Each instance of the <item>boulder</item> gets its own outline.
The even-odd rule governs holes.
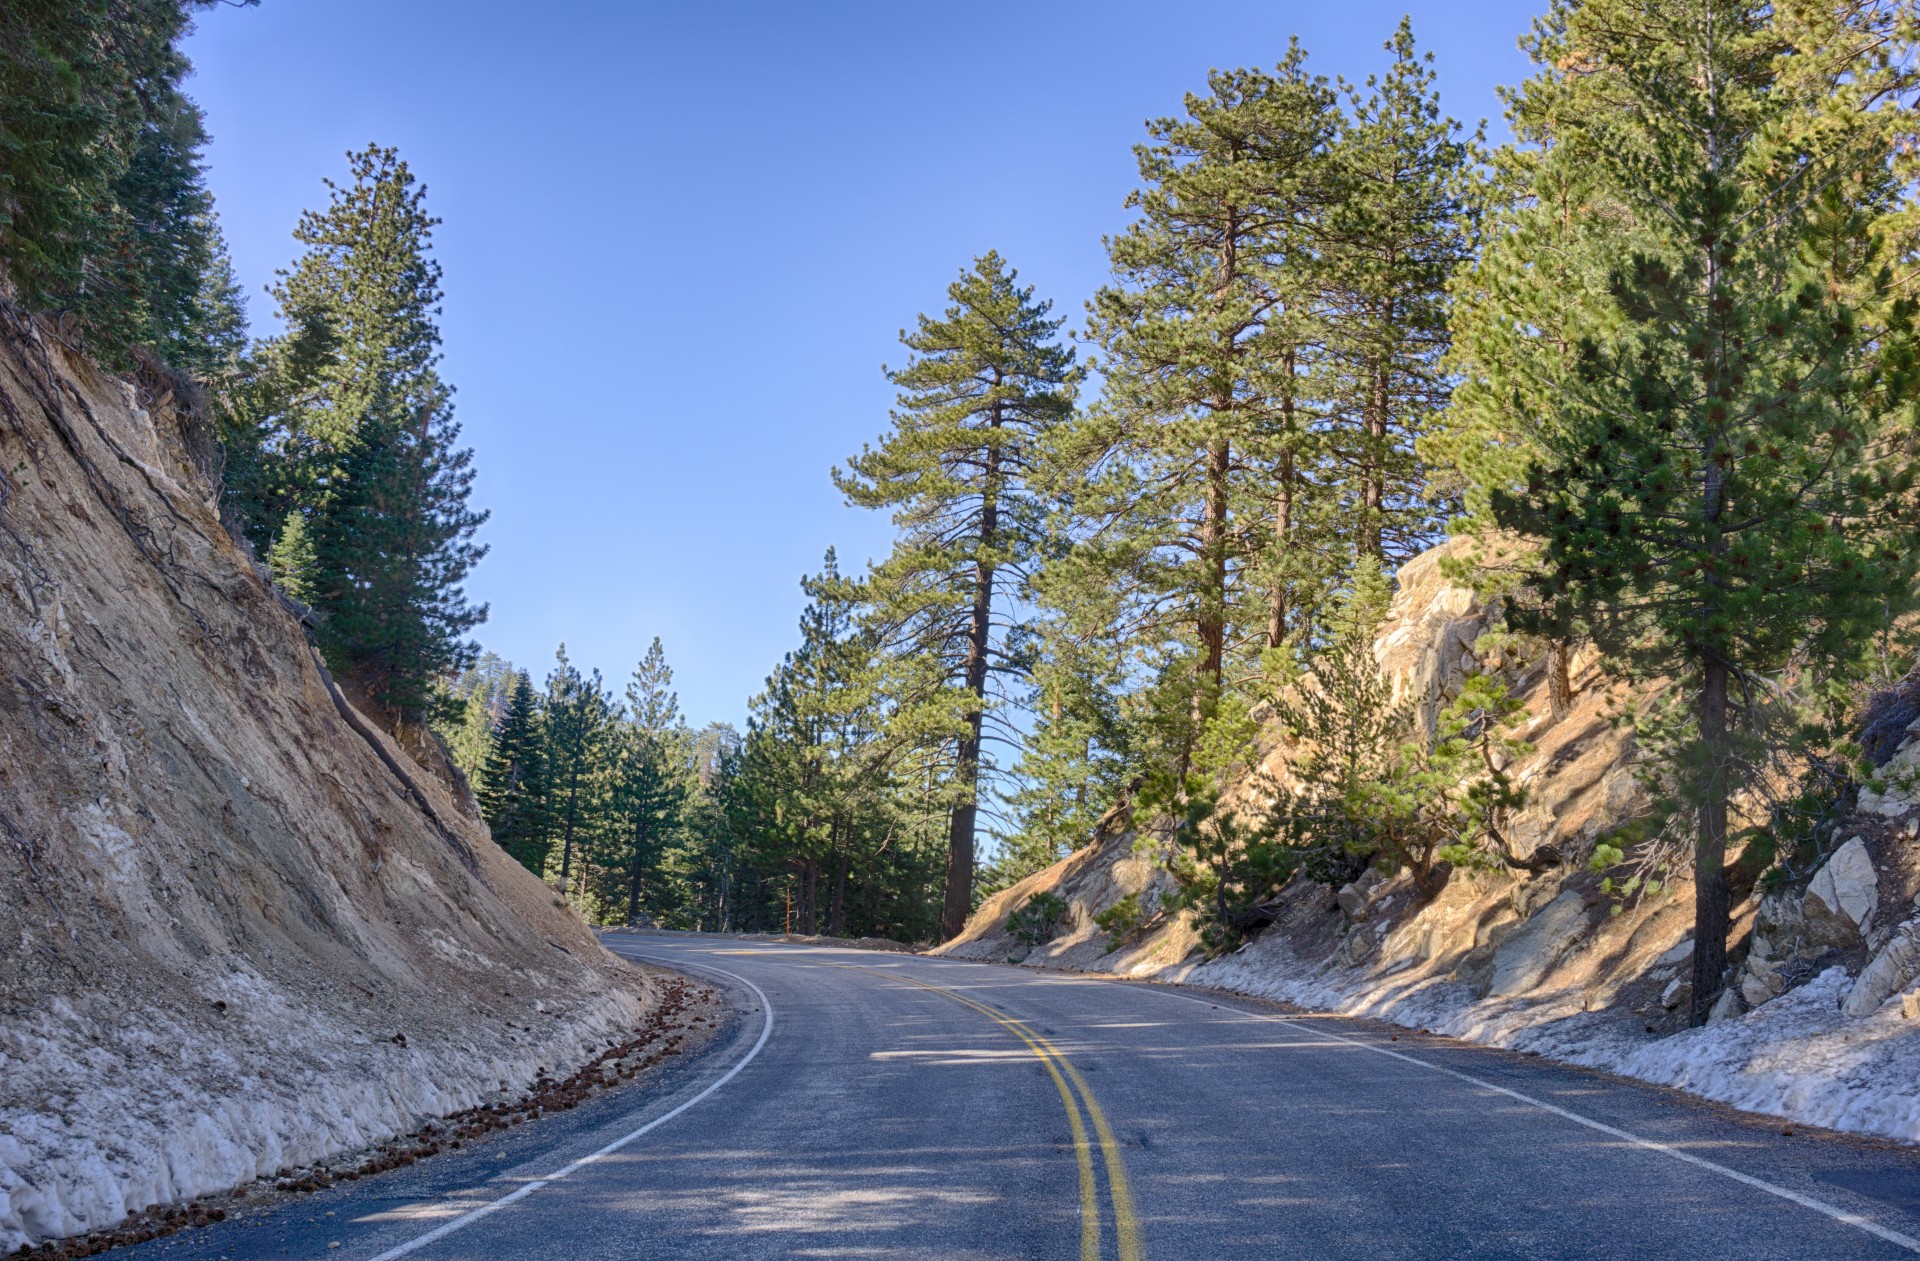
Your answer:
[[[1739,981],[1739,993],[1748,1007],[1757,1007],[1785,991],[1785,981],[1779,965],[1757,954],[1750,954]]]
[[[1878,901],[1877,876],[1862,838],[1854,837],[1841,846],[1817,872],[1800,902],[1809,935],[1840,944],[1865,938]]]
[[[1505,939],[1496,953],[1489,993],[1492,997],[1515,996],[1531,992],[1588,931],[1589,924],[1582,894],[1570,890],[1562,893]]]
[[[1693,940],[1689,937],[1670,948],[1658,957],[1654,962],[1654,966],[1674,966],[1690,959],[1693,951]]]
[[[1862,972],[1842,1004],[1843,1013],[1850,1017],[1859,1018],[1874,1014],[1890,998],[1920,978],[1920,919],[1902,925]]]
[[[1668,1010],[1672,1010],[1691,1003],[1692,987],[1690,979],[1677,977],[1667,985],[1661,996],[1661,1005]]]
[[[1706,1023],[1712,1025],[1744,1015],[1748,1009],[1740,993],[1736,988],[1730,987],[1722,991],[1710,1008]]]
[[[1343,886],[1336,894],[1335,901],[1350,918],[1358,919],[1362,918],[1374,893],[1387,879],[1378,869],[1370,867],[1358,879]]]

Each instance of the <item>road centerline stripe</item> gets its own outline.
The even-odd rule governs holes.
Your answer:
[[[1094,1127],[1100,1142],[1114,1214],[1116,1243],[1120,1261],[1145,1261],[1121,1148],[1089,1085],[1067,1057],[1046,1038],[1018,1019],[958,992],[902,973],[849,964],[831,963],[827,965],[865,972],[880,978],[902,981],[959,1002],[1006,1027],[1028,1045],[1046,1066],[1063,1098],[1076,1139],[1076,1154],[1080,1163],[1083,1203],[1082,1261],[1099,1261],[1098,1201],[1093,1186],[1091,1158],[1073,1091],[1069,1089],[1069,1078]]]
[[[394,1261],[460,1230],[547,1187],[612,1154],[702,1102],[739,1074],[763,1049],[775,1024],[774,1008],[763,991],[749,979],[710,965],[694,964],[737,981],[751,990],[761,1003],[763,1014],[762,1029],[750,1050],[725,1073],[689,1099],[595,1151],[572,1162],[553,1173],[524,1184],[512,1192],[473,1209],[433,1229],[376,1255],[370,1261]],[[678,965],[640,955],[648,961],[671,967]]]

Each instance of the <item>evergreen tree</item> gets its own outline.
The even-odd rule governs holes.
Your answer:
[[[1538,539],[1537,610],[1517,610],[1521,623],[1559,632],[1578,618],[1616,665],[1637,679],[1674,681],[1663,765],[1673,793],[1695,816],[1694,1021],[1703,1021],[1722,986],[1730,902],[1724,866],[1730,806],[1764,752],[1767,679],[1789,665],[1816,680],[1845,670],[1873,633],[1912,601],[1915,550],[1909,537],[1910,447],[1894,427],[1912,404],[1910,309],[1894,295],[1884,240],[1900,195],[1893,167],[1912,100],[1913,19],[1893,8],[1595,0],[1556,4],[1529,44],[1540,71],[1512,98],[1518,133],[1540,145],[1534,180],[1543,203],[1566,186],[1586,191],[1570,212],[1593,225],[1555,240],[1602,254],[1580,265],[1606,275],[1606,301],[1572,304],[1555,337],[1534,337],[1526,320],[1544,300],[1511,275],[1475,311],[1493,329],[1475,336],[1505,352],[1478,399],[1524,437],[1530,457],[1524,485],[1489,494],[1495,520]]]
[[[311,606],[315,599],[315,586],[317,575],[317,557],[304,515],[297,510],[288,513],[280,532],[267,554],[267,565],[276,585],[293,600]]]
[[[690,749],[661,642],[656,636],[626,687],[626,712],[620,727],[613,809],[625,853],[626,923],[636,922],[641,912],[646,879],[659,865],[666,846],[677,838],[682,812],[691,794],[688,781]]]
[[[822,573],[802,581],[810,600],[801,622],[801,643],[776,669],[756,701],[721,806],[730,836],[737,838],[736,923],[757,931],[777,927],[808,933],[865,933],[922,941],[939,932],[952,798],[945,781],[952,768],[951,742],[909,742],[888,736],[885,698],[876,689],[876,635],[858,619],[860,588],[841,577],[831,549]]]
[[[495,734],[505,719],[519,673],[511,664],[492,652],[484,652],[446,688],[442,706],[448,716],[434,728],[446,744],[451,760],[476,786],[492,752]]]
[[[1023,635],[1007,607],[1044,545],[1046,501],[1028,484],[1042,445],[1071,411],[1079,374],[1070,351],[1052,340],[1061,325],[996,253],[988,252],[947,289],[951,304],[939,319],[921,315],[914,331],[900,335],[911,356],[906,366],[887,375],[901,390],[891,432],[835,473],[835,482],[856,506],[891,509],[899,535],[889,557],[874,568],[867,587],[885,652],[909,666],[922,687],[896,689],[895,726],[909,739],[953,740],[956,748],[943,933],[957,936],[972,908],[976,836],[983,775],[991,776],[994,760],[983,751],[998,681],[1024,673]]]
[[[74,312],[96,352],[111,365],[123,365],[132,347],[145,346],[181,372],[205,377],[228,367],[245,331],[235,288],[223,283],[224,253],[198,157],[206,138],[199,110],[179,89],[190,67],[174,44],[189,29],[191,12],[213,0],[21,0],[0,10],[0,267],[15,298],[30,308]]]
[[[737,892],[746,840],[732,828],[734,817],[728,808],[734,792],[742,755],[742,738],[730,724],[715,721],[692,736],[692,783],[680,818],[682,842],[674,866],[678,905],[687,927],[725,932],[736,926],[739,913]]]
[[[1057,620],[1050,620],[1037,638],[1044,651],[1034,669],[1034,686],[1028,702],[1033,714],[1016,771],[1021,786],[1012,797],[1018,828],[1002,841],[987,878],[989,893],[1008,886],[1090,842],[1100,819],[1119,801],[1135,757],[1119,697],[1123,671],[1114,646],[1101,637],[1077,638]]]
[[[1092,303],[1088,335],[1104,350],[1105,397],[1056,447],[1052,478],[1080,522],[1081,546],[1049,568],[1046,594],[1080,636],[1115,631],[1148,656],[1163,685],[1159,709],[1173,759],[1187,761],[1201,726],[1216,708],[1231,653],[1258,651],[1283,640],[1298,606],[1315,598],[1295,590],[1306,571],[1308,520],[1300,480],[1318,457],[1307,448],[1314,428],[1296,405],[1300,373],[1313,337],[1308,273],[1325,189],[1325,154],[1339,123],[1335,99],[1324,81],[1308,75],[1297,44],[1273,74],[1243,70],[1210,74],[1208,96],[1188,96],[1185,116],[1150,123],[1151,142],[1136,149],[1143,187],[1127,199],[1141,217],[1107,246],[1120,283],[1101,290]],[[1249,562],[1257,560],[1266,590],[1248,590]]]
[[[547,810],[549,789],[544,726],[536,695],[525,670],[515,673],[507,706],[479,778],[478,795],[484,816],[496,841],[534,874],[545,875],[549,832]]]
[[[544,739],[550,819],[560,841],[559,863],[553,875],[563,894],[574,890],[573,869],[579,842],[591,838],[601,819],[607,749],[611,736],[612,706],[597,669],[585,676],[570,662],[563,643],[556,653],[556,666],[547,678],[544,705]]]
[[[324,616],[316,635],[331,664],[398,722],[419,721],[431,708],[434,680],[463,665],[473,650],[462,638],[486,613],[467,602],[460,583],[485,550],[470,541],[486,514],[469,509],[470,452],[459,448],[449,388],[438,376],[440,269],[429,253],[434,219],[424,211],[424,190],[394,150],[375,147],[350,155],[351,183],[333,184],[327,209],[304,214],[294,236],[307,250],[272,290],[290,332],[262,347],[260,377],[236,399],[230,437],[241,450],[231,484],[258,547],[290,510],[304,513],[315,552],[314,603]]]
[[[1473,256],[1477,225],[1474,171],[1479,139],[1461,140],[1459,124],[1441,114],[1429,54],[1417,54],[1409,19],[1404,19],[1386,46],[1393,58],[1386,75],[1367,79],[1367,94],[1350,91],[1350,119],[1331,151],[1332,178],[1338,182],[1319,262],[1326,338],[1320,364],[1330,430],[1325,488],[1352,532],[1351,553],[1395,565],[1433,543],[1440,525],[1416,447],[1448,405],[1450,380],[1441,365],[1449,346],[1448,278]]]

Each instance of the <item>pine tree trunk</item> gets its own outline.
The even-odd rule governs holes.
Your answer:
[[[1728,671],[1725,663],[1709,657],[1704,666],[1698,713],[1701,742],[1709,760],[1708,777],[1700,804],[1695,866],[1695,916],[1692,982],[1691,1024],[1704,1025],[1713,1003],[1720,993],[1726,962],[1726,943],[1730,920],[1730,895],[1724,866],[1728,807],[1725,765],[1727,742]]]
[[[1697,713],[1699,742],[1706,761],[1700,798],[1695,860],[1695,917],[1690,1020],[1694,1026],[1704,1025],[1722,986],[1730,915],[1729,888],[1724,868],[1728,801],[1728,665],[1717,644],[1709,642],[1701,652],[1701,679]],[[1718,526],[1724,507],[1724,471],[1717,459],[1722,435],[1709,429],[1702,454],[1706,587],[1702,621],[1710,625],[1719,608],[1720,566],[1728,545]],[[1709,396],[1718,383],[1716,370],[1706,376]],[[1708,293],[1714,293],[1713,274],[1710,267]]]
[[[850,861],[844,846],[838,848],[831,899],[828,930],[829,935],[838,936],[844,935],[845,925],[845,893]]]
[[[563,854],[559,877],[559,887],[563,893],[568,891],[575,825],[577,814],[578,758],[576,758],[569,774],[568,805],[563,830]]]
[[[986,455],[981,523],[975,569],[975,590],[968,632],[965,685],[972,698],[966,731],[960,739],[955,774],[960,796],[950,819],[949,856],[941,923],[942,938],[951,939],[960,935],[971,912],[977,818],[977,805],[985,687],[988,672],[994,573],[991,551],[998,541],[999,447],[989,444]],[[997,404],[993,415],[996,429],[1001,419]]]
[[[1283,432],[1287,444],[1281,453],[1279,469],[1279,485],[1275,503],[1275,546],[1283,572],[1275,577],[1271,594],[1267,639],[1269,648],[1278,648],[1285,642],[1290,614],[1288,580],[1284,567],[1290,545],[1294,502],[1295,454],[1292,445],[1294,410],[1293,384],[1296,367],[1296,353],[1290,349],[1283,355],[1288,384],[1282,402]]]
[[[1226,611],[1228,496],[1231,455],[1228,440],[1218,437],[1209,443],[1208,451],[1204,514],[1200,538],[1205,587],[1202,592],[1197,628],[1200,651],[1200,695],[1196,697],[1196,706],[1207,705],[1219,693],[1224,657]]]
[[[1371,366],[1371,384],[1365,418],[1365,444],[1361,553],[1385,562],[1384,537],[1385,457],[1388,399],[1386,366],[1383,359],[1376,359]]]
[[[642,876],[645,834],[645,823],[643,817],[635,820],[634,849],[631,867],[627,916],[627,922],[630,926],[638,921]]]
[[[1571,646],[1564,640],[1556,639],[1549,642],[1546,668],[1551,716],[1556,719],[1563,718],[1570,711],[1572,703],[1572,688],[1570,678]]]

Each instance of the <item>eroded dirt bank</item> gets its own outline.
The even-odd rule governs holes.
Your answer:
[[[207,442],[155,372],[115,379],[9,308],[0,316],[0,889],[0,1249],[110,1226],[131,1214],[370,1147],[573,1072],[644,1025],[661,1000],[659,976],[615,959],[495,844],[449,788],[337,702],[294,618],[219,520]]]

